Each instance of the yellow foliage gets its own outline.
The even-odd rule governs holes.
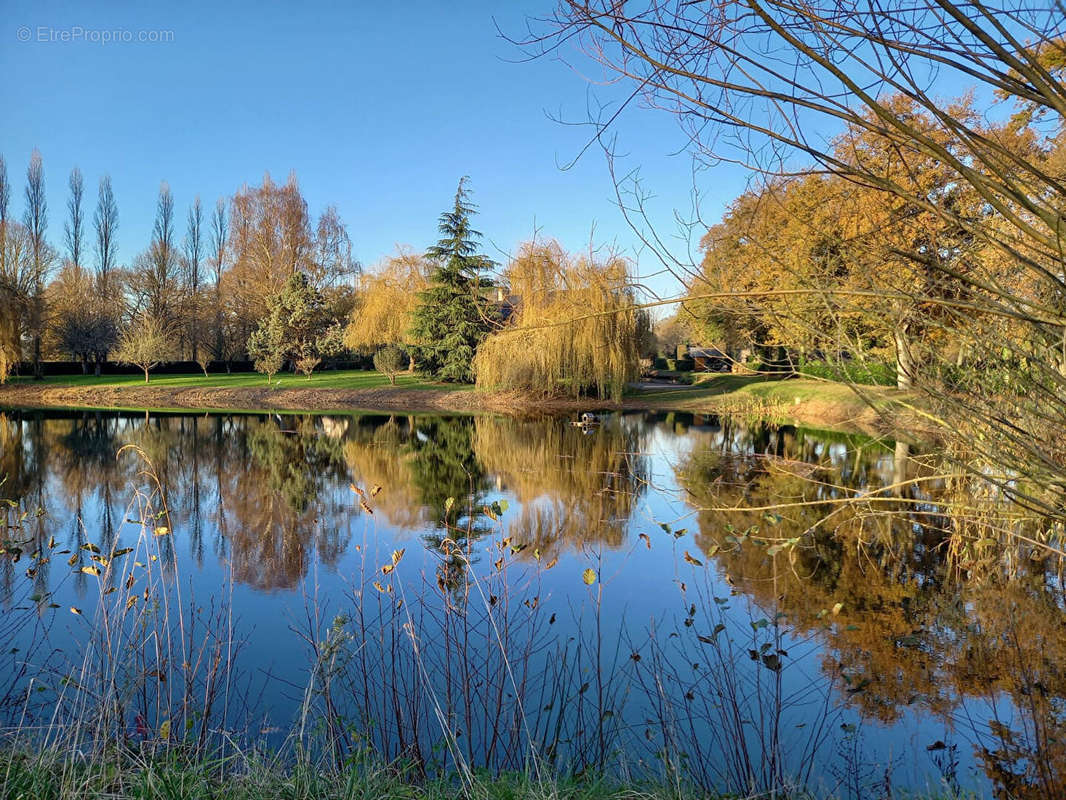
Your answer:
[[[425,257],[402,249],[396,255],[389,258],[374,272],[363,276],[356,304],[345,333],[345,344],[353,349],[372,350],[387,344],[410,344],[408,332],[411,324],[411,315],[418,303],[418,293],[426,288],[431,266]]]
[[[479,387],[578,394],[591,391],[598,396],[619,398],[626,383],[639,375],[639,361],[648,326],[647,316],[636,304],[625,260],[612,254],[600,261],[590,256],[573,257],[553,241],[543,244],[532,242],[524,244],[504,275],[517,307],[503,330],[480,344],[474,363]]]

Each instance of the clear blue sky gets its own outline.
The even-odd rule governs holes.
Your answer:
[[[436,238],[436,217],[450,202],[459,176],[470,174],[490,255],[511,251],[537,227],[573,250],[587,245],[594,225],[596,242],[617,244],[638,260],[643,277],[658,269],[651,255],[637,252],[637,242],[615,205],[604,156],[594,147],[572,170],[559,169],[582,149],[588,129],[558,124],[551,115],[583,121],[593,86],[557,59],[519,63],[522,54],[498,35],[496,25],[520,35],[527,15],[546,11],[552,1],[494,4],[480,2],[330,3],[167,3],[31,2],[4,0],[0,36],[1,147],[13,185],[12,211],[21,216],[25,168],[34,146],[43,153],[53,244],[61,243],[69,169],[80,166],[93,204],[99,175],[111,174],[120,211],[120,261],[127,264],[148,242],[159,182],[169,181],[181,215],[197,193],[208,206],[246,183],[258,183],[266,171],[281,181],[294,169],[314,214],[331,202],[339,206],[360,260],[370,266],[403,242],[421,250]],[[617,125],[625,170],[640,166],[659,226],[673,231],[673,210],[690,210],[691,165],[673,120],[660,112],[633,109]],[[701,178],[706,210],[714,215],[743,188],[745,175],[725,167]],[[169,32],[170,42],[102,42],[103,31]],[[651,281],[661,293],[676,289],[671,278]]]

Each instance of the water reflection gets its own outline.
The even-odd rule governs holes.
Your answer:
[[[820,641],[820,668],[826,681],[844,680],[843,702],[864,718],[890,727],[920,708],[956,731],[1001,797],[1061,797],[1066,754],[1066,615],[1061,604],[1061,567],[1030,549],[994,558],[960,539],[957,519],[950,512],[965,494],[965,486],[904,444],[684,415],[612,416],[590,436],[563,421],[405,415],[359,417],[52,414],[23,412],[0,416],[0,498],[6,500],[7,543],[29,553],[54,538],[72,552],[88,542],[112,548],[148,461],[169,508],[171,523],[198,564],[225,564],[239,584],[259,593],[299,588],[315,567],[338,571],[367,522],[399,544],[413,538],[432,553],[437,586],[454,595],[463,586],[462,573],[485,556],[480,543],[501,524],[512,553],[547,564],[594,550],[643,552],[642,535],[656,534],[660,497],[677,491],[697,520],[676,546],[706,562],[743,597],[784,616],[797,633]],[[33,592],[45,596],[63,568],[53,561],[36,568]],[[655,615],[666,605],[661,597],[634,596],[634,614]],[[5,558],[1,574],[7,599],[24,566]],[[888,486],[876,502],[840,502]],[[673,563],[656,566],[666,587],[677,573]]]
[[[978,579],[958,550],[954,520],[944,515],[959,487],[952,479],[908,482],[929,467],[900,447],[782,429],[771,433],[729,430],[720,433],[706,436],[679,467],[679,477],[700,511],[698,543],[740,592],[785,615],[800,630],[820,635],[826,646],[821,668],[827,676],[844,676],[847,700],[869,718],[893,724],[910,709],[921,708],[949,721],[969,738],[975,759],[1003,798],[1062,797],[1066,749],[1066,616],[1063,612],[1061,564],[1023,547],[1024,559],[1004,555],[997,570],[984,570]],[[836,503],[850,489],[894,485],[891,495],[899,501],[868,506]],[[722,506],[764,506],[787,503],[780,513],[722,510]],[[778,550],[759,544],[760,536],[797,541],[794,547]]]

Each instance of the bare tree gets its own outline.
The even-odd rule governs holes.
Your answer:
[[[24,216],[24,223],[30,238],[34,280],[33,296],[29,321],[30,330],[33,341],[33,354],[34,376],[37,380],[43,378],[41,362],[41,343],[45,321],[45,305],[44,288],[48,269],[50,265],[50,255],[45,237],[47,228],[47,205],[44,186],[43,164],[40,152],[34,149],[27,171],[27,183],[25,191],[26,209]]]
[[[83,224],[83,178],[79,167],[73,167],[69,179],[70,196],[67,203],[68,219],[64,230],[69,260],[74,265],[80,268],[82,264]]]
[[[171,333],[166,324],[149,315],[140,315],[121,335],[115,357],[118,361],[137,366],[142,369],[147,384],[150,378],[149,370],[175,357]]]
[[[99,376],[110,351],[116,343],[122,298],[112,276],[117,267],[117,236],[119,221],[117,204],[115,200],[111,180],[107,174],[99,180],[97,205],[94,213],[95,247],[97,270],[95,285],[94,308],[90,326],[92,343],[91,351],[95,362],[95,374]]]
[[[134,278],[143,301],[142,312],[166,328],[170,326],[174,312],[175,294],[177,288],[177,250],[175,246],[174,213],[174,200],[168,184],[164,181],[160,186],[153,229],[153,236],[148,252],[139,258]]]
[[[118,208],[114,196],[110,177],[104,174],[99,183],[97,206],[94,215],[94,225],[96,237],[96,256],[99,276],[105,283],[117,265]]]
[[[173,262],[174,246],[174,201],[169,185],[164,181],[160,186],[157,202],[156,216],[153,225],[153,245],[158,250],[160,257],[166,260],[169,266]]]
[[[10,199],[10,186],[5,159],[0,154],[0,226],[6,226],[8,219],[8,210]]]
[[[10,197],[10,186],[5,159],[0,154],[0,259],[6,259],[6,241],[8,221],[8,213]],[[0,273],[6,280],[7,272],[7,266],[6,261],[0,261]],[[6,285],[0,285],[0,291],[6,290]],[[4,297],[0,295],[0,300],[6,301]]]
[[[358,275],[361,271],[359,264],[353,260],[351,242],[346,228],[335,206],[329,205],[321,215],[317,222],[311,270],[312,281],[321,289],[325,289]]]
[[[184,241],[184,253],[186,270],[188,333],[190,341],[192,360],[198,361],[198,344],[203,335],[201,330],[200,295],[200,267],[204,246],[202,231],[203,225],[203,216],[200,198],[196,196],[188,213],[186,235]]]
[[[198,291],[200,287],[200,264],[203,254],[204,243],[202,234],[203,216],[200,198],[196,196],[193,204],[189,210],[187,220],[187,230],[184,242],[188,283],[193,292]]]
[[[224,342],[222,292],[222,277],[226,258],[229,235],[227,205],[225,198],[219,197],[212,215],[211,232],[212,261],[214,276],[214,356],[221,360],[225,358]]]
[[[4,381],[13,368],[21,360],[23,335],[27,328],[26,323],[34,296],[36,282],[31,242],[26,227],[16,222],[6,219],[0,225],[0,313],[0,384]]]

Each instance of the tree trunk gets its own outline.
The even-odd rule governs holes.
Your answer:
[[[145,384],[149,383],[149,372],[148,368],[143,368],[145,377]]]
[[[33,360],[34,380],[43,380],[43,369],[41,361],[41,338],[39,334],[35,334],[33,342]]]
[[[96,377],[100,377],[102,369],[102,363],[103,359],[97,356],[95,360],[95,364],[94,373]]]
[[[893,470],[893,494],[898,497],[902,495],[902,488],[899,484],[906,480],[907,472],[907,465],[909,458],[909,445],[906,441],[897,440],[894,451]]]
[[[409,361],[408,372],[413,373],[415,369],[415,357],[413,353],[409,353]]]
[[[901,325],[896,327],[894,334],[896,357],[897,389],[909,389],[913,387],[914,365],[912,356],[906,336],[906,325]]]
[[[82,356],[81,360],[81,364],[82,374],[87,376],[88,372],[88,356]]]

